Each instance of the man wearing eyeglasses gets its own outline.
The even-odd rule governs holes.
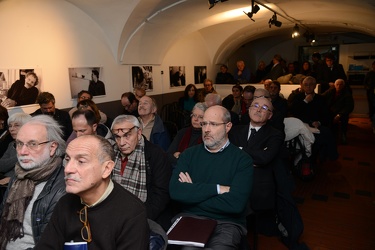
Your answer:
[[[196,145],[185,150],[180,156],[170,182],[170,190],[171,198],[182,204],[182,212],[184,215],[205,217],[216,220],[218,223],[208,242],[205,247],[210,249],[238,249],[242,238],[246,233],[246,205],[250,194],[253,174],[252,159],[245,153],[229,142],[228,137],[228,133],[232,127],[229,111],[223,107],[217,105],[209,108],[205,111],[203,119],[201,123],[203,144]]]
[[[158,146],[148,141],[142,134],[141,124],[136,117],[129,115],[120,115],[114,119],[111,129],[113,135],[116,142],[115,151],[116,155],[114,168],[112,172],[112,179],[139,198],[146,205],[148,218],[157,222],[167,229],[170,223],[170,219],[165,219],[164,215],[166,215],[165,210],[170,199],[168,190],[171,173],[171,167],[167,159],[166,153]]]
[[[15,166],[15,174],[10,181],[7,190],[0,208],[1,217],[0,230],[0,249],[31,249],[39,240],[51,216],[56,203],[65,193],[64,170],[61,157],[65,151],[65,143],[62,137],[62,131],[56,121],[51,117],[44,115],[39,115],[34,117],[21,127],[17,135],[15,143],[17,154],[18,162]]]
[[[93,250],[139,249],[144,250],[148,249],[149,235],[149,228],[146,215],[146,210],[142,202],[118,184],[113,182],[110,177],[114,164],[115,153],[109,142],[102,137],[95,135],[84,135],[73,140],[67,147],[65,158],[65,178],[67,194],[61,198],[41,239],[35,249],[63,249],[64,243],[72,241],[77,242],[87,242],[88,249]]]
[[[229,137],[232,143],[239,147],[253,158],[254,166],[254,180],[250,203],[253,210],[263,210],[273,208],[275,201],[275,182],[273,178],[273,169],[279,158],[279,153],[284,141],[284,135],[268,123],[273,114],[273,107],[271,101],[266,96],[257,96],[259,92],[254,94],[254,99],[249,109],[250,123],[247,125],[240,125],[233,128],[230,132]]]

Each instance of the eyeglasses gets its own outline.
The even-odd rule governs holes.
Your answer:
[[[203,116],[201,115],[193,114],[193,113],[189,116],[196,119],[203,119]]]
[[[90,227],[88,220],[87,211],[87,206],[83,206],[85,207],[79,211],[79,216],[80,220],[83,224],[83,226],[81,230],[81,236],[83,240],[87,242],[91,242],[92,241],[92,237]]]
[[[257,111],[260,107],[261,111],[262,112],[268,112],[266,111],[272,112],[270,108],[266,105],[262,105],[262,106],[257,103],[253,104],[249,107],[255,109],[257,109]]]
[[[14,146],[16,149],[20,150],[22,149],[24,145],[30,150],[36,150],[40,147],[39,146],[50,142],[52,141],[46,141],[39,143],[34,141],[30,141],[26,143],[16,140]]]
[[[214,127],[218,127],[216,126],[227,124],[227,122],[220,123],[212,122],[202,122],[199,124],[203,127],[205,127],[209,125],[209,126]]]
[[[126,128],[112,129],[112,133],[114,134],[115,140],[120,141],[121,139],[122,138],[129,139],[131,135],[131,131],[135,128],[139,128],[136,126],[131,127],[133,128]],[[121,132],[124,134],[121,136],[117,135]]]

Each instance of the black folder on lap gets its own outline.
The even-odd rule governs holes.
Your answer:
[[[211,219],[182,216],[181,215],[174,223],[170,228],[167,233],[168,239],[168,244],[177,245],[191,246],[204,247],[208,241],[217,224],[217,221]]]

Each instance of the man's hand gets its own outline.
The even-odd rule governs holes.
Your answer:
[[[181,152],[175,152],[173,155],[174,157],[178,159]]]
[[[179,177],[179,181],[182,183],[193,183],[191,178],[188,173],[189,172],[182,173],[184,172],[180,172]]]
[[[313,123],[312,121],[312,126],[315,128],[319,128],[321,124],[320,123],[319,121],[314,121]]]
[[[304,100],[308,103],[310,103],[313,99],[313,95],[312,94],[308,94],[308,96],[307,94]]]
[[[223,194],[229,192],[230,190],[230,186],[227,186],[219,185],[220,189],[220,193],[218,194]]]

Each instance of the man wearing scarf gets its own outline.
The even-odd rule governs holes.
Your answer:
[[[52,214],[54,207],[57,202],[65,193],[64,171],[62,165],[62,156],[65,151],[65,143],[62,137],[62,131],[59,125],[53,118],[46,115],[40,115],[34,117],[28,122],[23,125],[20,129],[15,142],[17,154],[18,162],[15,167],[15,173],[10,182],[0,208],[1,219],[0,226],[0,249],[25,249],[32,248],[36,245]]]
[[[172,169],[167,159],[166,153],[160,147],[149,142],[142,134],[142,128],[137,118],[130,115],[120,115],[113,120],[111,130],[116,142],[115,150],[116,154],[115,162],[115,166],[112,172],[112,179],[139,198],[146,206],[148,218],[157,222],[167,229],[169,225],[164,223],[168,220],[164,216],[164,212],[169,202],[169,182]]]

